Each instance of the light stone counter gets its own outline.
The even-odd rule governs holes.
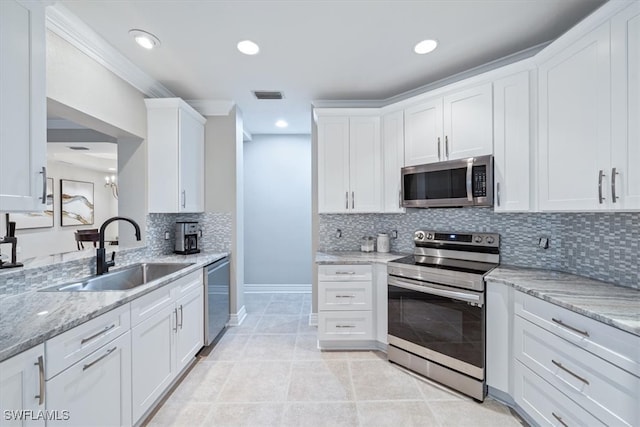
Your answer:
[[[316,264],[366,264],[377,263],[386,264],[390,261],[409,255],[409,254],[389,252],[389,253],[370,252],[350,251],[329,251],[325,252],[317,252],[315,260]]]
[[[528,294],[630,333],[640,336],[640,290],[632,288],[623,287],[567,273],[547,270],[521,268],[516,267],[500,266],[488,274],[486,279],[491,281],[505,284],[513,287],[517,290]]]
[[[154,281],[127,291],[77,292],[44,292],[32,291],[6,297],[0,300],[0,362],[98,316],[125,304],[137,298],[228,255],[228,253],[203,253],[191,255],[173,255],[156,258],[147,262],[176,262],[193,263],[193,265]],[[75,277],[68,277],[69,282]]]

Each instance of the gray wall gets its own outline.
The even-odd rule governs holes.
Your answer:
[[[312,260],[311,255],[311,135],[254,135],[253,140],[244,143],[245,239],[245,289],[249,291],[289,290],[302,290],[311,291],[312,276],[311,271]],[[298,285],[288,287],[282,285]]]

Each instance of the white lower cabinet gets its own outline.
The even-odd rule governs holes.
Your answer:
[[[176,335],[176,355],[177,371],[179,372],[191,362],[203,345],[204,330],[203,307],[204,305],[202,284],[177,300],[178,320],[178,329]]]
[[[131,418],[131,337],[129,330],[114,340],[110,342],[48,381],[46,385],[47,399],[46,404],[48,412],[59,411],[68,411],[68,419],[64,416],[59,416],[47,421],[47,426],[128,426],[132,425]]]
[[[41,344],[0,363],[0,407],[3,412],[0,418],[0,426],[45,426],[44,418],[40,419],[33,419],[37,417],[24,417],[26,413],[37,413],[45,410],[44,367],[44,345]]]

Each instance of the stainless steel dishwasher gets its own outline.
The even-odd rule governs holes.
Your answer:
[[[229,258],[225,257],[205,267],[205,287],[207,294],[204,302],[205,310],[204,338],[205,346],[209,346],[219,340],[223,335],[229,320],[229,311],[230,303],[229,299],[230,279],[230,267]]]

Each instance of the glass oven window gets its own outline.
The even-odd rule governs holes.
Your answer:
[[[475,307],[464,302],[389,285],[388,290],[388,333],[392,335],[418,345],[465,362],[480,368],[484,368],[484,341],[485,337],[484,322],[484,307]]]

